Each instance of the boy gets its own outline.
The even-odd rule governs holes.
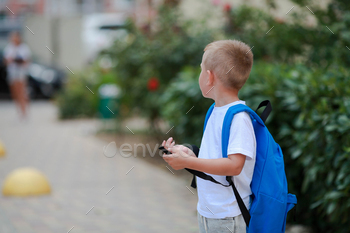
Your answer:
[[[253,55],[250,48],[242,42],[235,40],[222,40],[209,43],[204,50],[201,66],[202,70],[199,79],[199,86],[204,97],[213,99],[216,103],[208,122],[202,139],[198,159],[190,149],[180,145],[176,145],[172,137],[162,143],[172,154],[163,156],[164,160],[175,170],[186,168],[205,172],[221,183],[227,183],[226,176],[231,176],[236,187],[245,204],[249,210],[251,192],[250,185],[254,170],[256,151],[256,141],[253,126],[249,114],[242,112],[235,115],[232,121],[228,149],[228,158],[222,158],[221,141],[222,126],[225,114],[230,106],[246,103],[238,98],[238,92],[248,79],[253,63]],[[246,225],[231,187],[224,187],[197,177],[198,202],[197,207],[198,222],[201,233],[225,232],[246,233]]]

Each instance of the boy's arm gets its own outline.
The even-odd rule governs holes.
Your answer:
[[[245,162],[246,156],[242,154],[232,154],[227,156],[229,157],[227,158],[211,159],[203,159],[199,158],[189,157],[190,159],[188,160],[186,168],[190,168],[191,169],[196,170],[215,175],[230,176],[236,176],[240,174],[243,168]]]
[[[172,154],[167,155],[163,155],[164,160],[174,169],[177,170],[185,168],[201,171],[207,173],[216,175],[229,176],[235,176],[240,174],[243,168],[245,162],[246,156],[242,154],[232,154],[228,155],[228,158],[211,159],[207,159],[197,158],[191,150],[186,147],[179,145],[180,146],[175,146],[168,149]]]

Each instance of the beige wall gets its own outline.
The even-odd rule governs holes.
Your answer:
[[[25,25],[30,29],[24,28],[24,40],[28,45],[32,51],[32,55],[34,59],[37,59],[41,62],[50,63],[52,55],[48,49],[44,46],[52,47],[51,42],[51,36],[49,32],[50,30],[50,21],[41,17],[31,17],[26,20]],[[33,36],[32,31],[34,34]]]
[[[33,58],[38,60],[41,63],[51,65],[56,65],[62,68],[69,67],[73,72],[82,68],[85,62],[83,55],[81,33],[82,24],[81,17],[78,16],[61,18],[57,19],[55,24],[54,19],[46,16],[33,16],[26,18],[25,24],[29,29],[25,28],[24,33],[24,39],[32,51]],[[55,54],[52,54],[49,50],[50,49]]]
[[[68,18],[62,18],[61,21],[62,26],[61,27],[61,32],[59,35],[60,46],[60,50],[61,54],[60,55],[59,64],[63,67],[67,66],[73,70],[80,69],[86,64],[87,60],[84,56],[82,38],[82,21],[80,17],[72,17]]]

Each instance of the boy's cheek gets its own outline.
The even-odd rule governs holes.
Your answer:
[[[205,86],[204,86],[200,84],[199,84],[201,92],[203,96],[204,98],[205,96],[205,92],[206,94],[205,90]]]

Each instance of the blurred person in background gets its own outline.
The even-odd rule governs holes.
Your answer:
[[[28,98],[26,86],[27,70],[30,60],[31,52],[29,48],[22,40],[20,33],[16,31],[11,33],[10,38],[10,43],[5,47],[4,51],[4,55],[5,63],[7,66],[7,80],[9,84],[12,97],[19,107],[21,114],[22,118],[26,118],[26,114],[28,101]]]

